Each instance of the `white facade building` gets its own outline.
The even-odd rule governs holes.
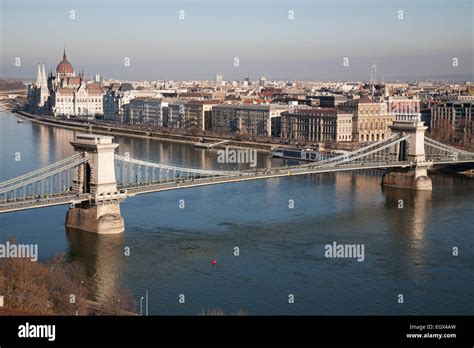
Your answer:
[[[50,75],[46,76],[44,65],[38,67],[37,81],[28,87],[29,110],[36,113],[51,113],[56,116],[60,115],[67,116],[95,116],[103,114],[103,93],[100,85],[86,81],[81,73],[77,78],[73,67],[67,59],[66,53],[64,50],[63,58],[56,67],[56,76]]]
[[[162,94],[155,90],[136,90],[129,84],[124,83],[122,85],[114,83],[105,94],[103,102],[104,112],[104,119],[120,122],[129,122],[134,119],[130,117],[130,112],[129,105],[130,101],[136,98],[161,98]]]

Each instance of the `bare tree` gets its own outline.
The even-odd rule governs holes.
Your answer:
[[[101,314],[96,308],[92,308],[90,304],[94,289],[91,279],[87,277],[85,267],[78,261],[67,262],[65,255],[61,254],[54,257],[47,263],[34,262],[25,258],[16,258],[0,259],[0,293],[5,297],[5,307],[14,314],[72,315],[79,314]],[[108,314],[120,314],[125,309],[131,312],[135,307],[133,298],[129,292],[120,288],[111,296],[111,304],[105,305],[104,312]]]

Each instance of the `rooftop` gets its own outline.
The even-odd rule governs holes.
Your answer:
[[[334,108],[313,108],[311,109],[298,109],[292,112],[291,114],[296,115],[315,115],[313,116],[320,115],[337,115],[338,111]]]
[[[221,104],[216,106],[216,107],[223,108],[236,109],[261,110],[282,109],[288,109],[289,107],[288,105],[272,104],[247,104],[243,105],[225,104]]]

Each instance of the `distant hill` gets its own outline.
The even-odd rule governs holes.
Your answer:
[[[0,91],[11,91],[22,90],[26,90],[27,86],[23,84],[23,82],[19,80],[5,79],[0,79]]]

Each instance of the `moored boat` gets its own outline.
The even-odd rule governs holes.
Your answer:
[[[271,151],[271,155],[274,157],[303,161],[318,161],[333,157],[339,154],[333,151],[328,152],[324,152],[316,151],[312,149],[301,149],[281,148],[277,148]]]

